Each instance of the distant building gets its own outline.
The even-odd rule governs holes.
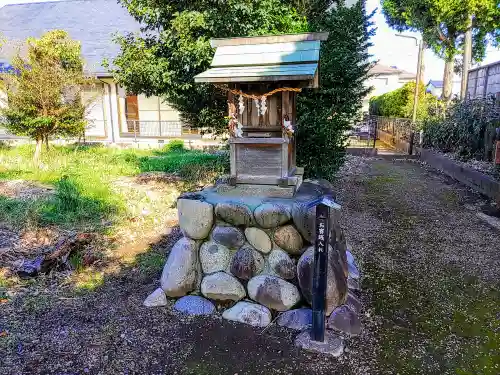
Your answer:
[[[443,88],[443,81],[437,80],[431,80],[427,83],[426,88],[426,92],[430,93],[435,96],[439,98],[442,96]],[[459,81],[453,81],[452,86],[452,96],[454,95],[458,95],[460,94],[461,86],[461,82]]]
[[[369,102],[372,97],[378,96],[397,89],[409,82],[416,80],[416,74],[403,70],[393,66],[388,66],[377,63],[370,71],[370,77],[365,83],[367,87],[371,87],[373,88],[369,95],[363,100],[363,111],[366,112],[369,108]]]
[[[154,142],[163,139],[185,137],[202,138],[182,124],[178,112],[157,96],[148,97],[141,95],[128,95],[114,80],[111,74],[102,64],[104,59],[111,60],[118,55],[120,48],[113,40],[113,35],[140,31],[140,24],[115,0],[74,0],[7,5],[0,8],[0,34],[10,42],[0,50],[0,71],[9,70],[9,62],[16,50],[13,45],[21,45],[29,37],[39,37],[47,31],[58,29],[67,31],[71,38],[81,42],[86,72],[98,79],[100,83],[95,87],[86,87],[82,100],[93,100],[87,117],[89,126],[86,132],[87,137],[107,142],[126,143],[132,141],[140,142],[150,140]]]

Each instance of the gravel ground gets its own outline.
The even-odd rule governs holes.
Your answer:
[[[274,328],[263,331],[217,319],[186,319],[173,313],[171,307],[152,309],[142,308],[142,301],[157,285],[165,255],[179,234],[175,230],[137,258],[136,262],[106,276],[102,284],[89,293],[78,292],[70,285],[53,289],[50,277],[20,286],[4,281],[5,299],[0,299],[0,374],[6,374],[219,374],[337,374],[348,375],[377,374],[500,374],[499,274],[499,233],[482,223],[469,208],[481,202],[481,198],[455,183],[415,162],[374,160],[350,157],[336,182],[339,201],[343,204],[346,235],[360,266],[363,277],[361,298],[366,306],[362,318],[365,329],[360,337],[348,340],[346,352],[338,361],[303,353],[294,348],[292,332]]]

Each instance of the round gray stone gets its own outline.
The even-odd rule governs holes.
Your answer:
[[[185,314],[197,316],[198,315],[210,315],[216,312],[216,308],[212,302],[202,297],[198,296],[194,296],[190,295],[181,298],[174,304],[173,309]]]
[[[249,297],[253,300],[271,309],[279,311],[287,311],[297,304],[301,298],[300,294],[296,286],[276,276],[264,275],[253,277],[249,282],[247,286]]]
[[[360,274],[358,269],[355,265],[351,264],[348,264],[348,276],[353,279],[359,280],[360,278]]]
[[[201,284],[201,293],[207,298],[218,301],[238,301],[244,298],[246,294],[244,287],[235,277],[224,272],[219,272],[204,277]]]
[[[327,284],[326,311],[328,315],[337,307],[345,303],[347,296],[347,284],[343,269],[339,257],[338,253],[329,246],[328,257]],[[300,258],[297,265],[297,276],[301,292],[305,299],[310,303],[312,302],[312,288],[314,257],[314,247],[309,247]]]
[[[346,305],[350,307],[353,311],[359,314],[361,312],[362,306],[362,305],[358,298],[350,291],[349,290],[348,295],[345,304]]]
[[[327,327],[331,329],[347,334],[351,336],[358,336],[361,332],[361,323],[356,313],[347,306],[343,305],[334,310],[328,320]]]
[[[269,266],[272,272],[278,276],[284,279],[293,279],[296,274],[296,266],[294,262],[290,257],[286,251],[279,249],[274,249],[270,254],[268,260]]]
[[[223,245],[229,248],[240,248],[245,242],[245,237],[242,231],[237,228],[229,226],[216,226],[212,233],[212,239],[218,243]]]
[[[281,314],[277,320],[277,324],[287,328],[301,331],[308,328],[312,325],[312,310],[307,308],[298,309],[287,311]]]
[[[218,218],[222,220],[235,226],[250,226],[253,221],[253,214],[249,207],[241,203],[229,202],[225,203],[220,203],[216,205],[215,212]]]
[[[271,313],[268,308],[260,305],[248,302],[243,301],[239,302],[231,308],[225,311],[222,315],[225,319],[242,323],[250,325],[256,327],[264,327],[268,326],[271,322],[272,318]]]
[[[303,238],[310,243],[314,243],[313,242],[315,235],[315,221],[316,211],[315,207],[308,208],[306,203],[297,203],[293,206],[292,213],[293,221]]]
[[[177,206],[179,222],[179,226],[186,237],[197,240],[207,238],[214,223],[214,210],[212,205],[206,202],[197,200],[183,199],[179,199],[177,202]]]
[[[209,241],[204,243],[203,243],[200,249],[200,260],[202,269],[205,274],[208,274],[221,271],[225,271],[229,266],[231,259],[231,254],[230,250],[226,247],[214,241]]]
[[[173,247],[165,264],[161,278],[161,287],[167,296],[172,297],[181,297],[196,289],[200,268],[198,258],[198,245],[196,241],[183,237]]]
[[[264,259],[260,253],[249,245],[246,245],[239,249],[234,255],[231,262],[231,266],[230,270],[233,275],[240,279],[244,280],[248,280],[263,271],[264,265]]]
[[[287,225],[277,229],[274,233],[274,240],[277,246],[285,250],[289,253],[293,255],[300,255],[303,250],[303,240],[301,236],[297,230],[293,225]]]
[[[269,203],[264,203],[256,208],[254,212],[254,216],[257,223],[260,227],[268,229],[275,228],[280,226],[288,222],[291,218],[291,214],[290,209],[286,206],[281,204]]]
[[[245,229],[245,236],[248,242],[257,250],[265,254],[269,253],[272,248],[272,242],[268,234],[264,231],[258,228],[252,227]]]
[[[348,289],[354,291],[360,291],[361,289],[361,287],[358,279],[353,279],[355,278],[348,277],[347,282]]]
[[[144,306],[149,307],[156,307],[163,306],[167,305],[167,299],[165,293],[161,288],[158,288],[153,292],[146,298],[144,302]]]
[[[315,237],[316,206],[308,207],[308,202],[296,202],[292,209],[292,218],[297,229],[306,241],[310,243],[314,243]],[[338,241],[340,236],[342,232],[340,226],[340,209],[330,209],[330,226],[336,229],[337,237]]]
[[[311,333],[308,331],[304,331],[298,335],[295,342],[296,346],[306,351],[315,353],[319,353],[333,357],[337,358],[341,356],[344,350],[344,343],[343,339],[332,332],[328,331],[325,332],[325,338],[324,342],[313,341],[311,338]]]

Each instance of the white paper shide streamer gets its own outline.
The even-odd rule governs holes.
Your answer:
[[[245,107],[244,97],[241,95],[239,95],[238,103],[239,107],[239,113],[242,114],[244,113]]]

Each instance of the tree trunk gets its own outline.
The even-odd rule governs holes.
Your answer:
[[[427,82],[425,82],[425,46],[426,48],[425,44],[424,47],[422,50],[421,70],[420,73],[420,83],[425,86],[426,86]]]
[[[442,97],[445,102],[449,102],[451,100],[452,94],[453,85],[454,67],[454,61],[453,59],[450,61],[445,61],[445,66],[443,78],[443,86]]]
[[[38,163],[40,159],[41,152],[42,150],[43,138],[37,138],[36,141],[36,146],[34,156],[33,158],[35,163]]]
[[[44,137],[46,138],[45,139],[46,151],[49,151],[49,139],[48,135]]]

